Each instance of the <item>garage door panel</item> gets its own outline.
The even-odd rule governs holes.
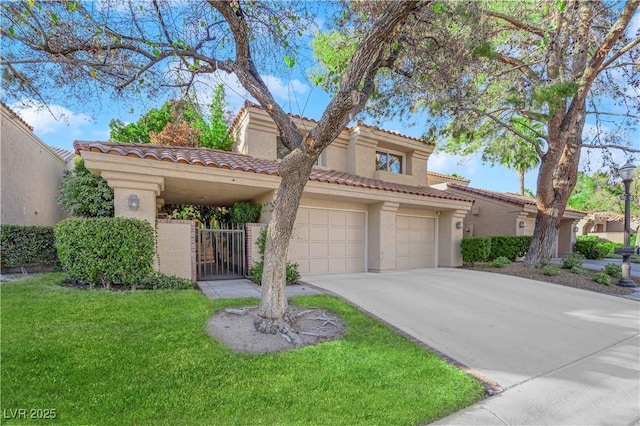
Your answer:
[[[329,214],[329,225],[341,226],[344,227],[347,223],[346,212],[342,211],[330,211]]]
[[[347,232],[345,228],[346,227],[336,227],[332,226],[329,230],[329,240],[332,241],[339,241],[343,242],[346,241],[347,237]]]
[[[300,274],[344,273],[349,272],[361,272],[365,270],[366,213],[362,212],[310,208],[300,207],[295,226],[295,243],[291,245],[293,249],[289,257],[300,264]],[[298,222],[299,219],[306,222],[307,223]]]
[[[347,255],[347,249],[343,242],[339,242],[337,243],[331,243],[330,246],[330,252],[329,254],[332,259],[337,258],[345,258]]]
[[[330,213],[326,210],[313,209],[309,209],[309,223],[315,226],[324,225],[328,225],[329,223],[328,218]]]
[[[431,218],[415,216],[397,216],[396,241],[396,265],[397,269],[412,269],[434,267],[435,257],[435,219]]]
[[[312,241],[327,241],[328,239],[328,228],[315,225],[310,226],[309,239]]]

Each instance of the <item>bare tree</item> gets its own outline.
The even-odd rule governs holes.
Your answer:
[[[80,97],[88,95],[87,90],[113,90],[119,94],[138,91],[152,93],[179,85],[187,89],[193,88],[199,76],[221,71],[235,74],[246,90],[261,104],[277,125],[282,141],[291,151],[279,165],[280,183],[267,233],[263,279],[263,295],[259,310],[260,320],[255,325],[262,333],[292,332],[288,323],[284,268],[288,246],[301,196],[313,166],[321,152],[336,138],[347,123],[364,105],[374,89],[374,78],[380,68],[392,66],[395,58],[395,38],[407,21],[417,19],[420,12],[430,1],[386,2],[370,21],[340,80],[335,94],[314,128],[302,133],[282,107],[277,103],[260,75],[258,65],[265,57],[256,56],[255,52],[276,51],[280,59],[295,57],[295,42],[302,33],[308,20],[304,2],[187,1],[113,2],[107,0],[88,4],[77,2],[27,2],[1,3],[3,50],[0,60],[5,85],[36,96],[46,103],[50,100],[48,86],[52,84]]]

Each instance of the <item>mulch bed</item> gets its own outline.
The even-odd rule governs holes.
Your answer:
[[[559,273],[554,276],[545,276],[538,268],[531,268],[523,266],[521,262],[514,262],[501,268],[490,267],[483,264],[467,265],[463,266],[464,269],[503,274],[561,285],[593,291],[601,293],[619,296],[632,293],[637,289],[631,288],[616,286],[617,278],[612,278],[612,284],[608,286],[595,282],[592,277],[599,271],[586,270],[584,275],[575,274],[565,269],[559,269]],[[640,278],[632,277],[636,284],[640,286]]]

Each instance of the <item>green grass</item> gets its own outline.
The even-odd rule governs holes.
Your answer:
[[[414,424],[432,421],[477,401],[483,394],[482,386],[464,373],[340,300],[325,295],[295,298],[296,304],[332,309],[346,321],[347,331],[341,340],[274,354],[254,355],[236,353],[211,338],[206,331],[206,321],[212,313],[224,307],[257,304],[256,299],[210,300],[197,291],[139,291],[133,292],[81,291],[58,286],[64,277],[60,274],[42,274],[24,281],[1,284],[2,359],[1,406],[5,423],[21,422],[5,419],[12,409],[55,409],[57,418],[40,423],[137,425],[240,424],[252,425],[291,424],[333,425],[338,424]],[[35,424],[35,420],[26,418],[22,423]]]

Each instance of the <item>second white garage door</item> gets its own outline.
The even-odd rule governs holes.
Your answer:
[[[435,219],[431,218],[414,216],[404,216],[398,215],[396,222],[396,236],[397,240],[396,255],[396,266],[398,270],[425,268],[431,268],[436,266],[435,247]]]
[[[345,273],[363,272],[365,268],[365,232],[366,216],[365,212],[309,208],[301,207],[298,211],[294,228],[294,232],[289,251],[289,258],[299,263],[301,275],[310,274]]]

